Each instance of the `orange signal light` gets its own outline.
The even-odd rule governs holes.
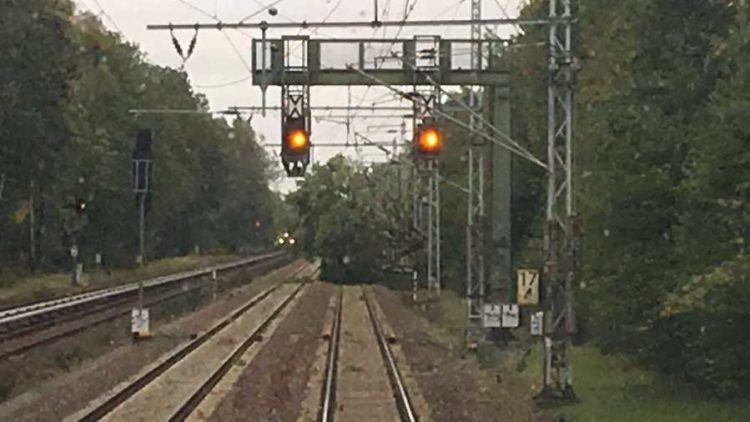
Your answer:
[[[442,134],[436,127],[423,127],[418,134],[418,143],[417,147],[420,152],[431,153],[438,153],[442,147]]]
[[[287,138],[289,148],[293,150],[299,150],[303,149],[308,145],[309,141],[308,135],[305,130],[299,129],[293,129],[287,134],[288,140]]]

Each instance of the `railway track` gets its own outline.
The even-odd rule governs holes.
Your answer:
[[[346,417],[337,415],[337,410],[355,407],[362,407],[362,403],[348,403],[342,393],[337,395],[342,366],[353,366],[352,358],[361,356],[361,360],[367,360],[367,355],[349,353],[348,361],[340,362],[342,355],[340,348],[346,341],[364,343],[368,346],[372,344],[354,334],[347,332],[347,337],[353,337],[342,340],[342,330],[346,319],[345,315],[345,308],[354,315],[353,308],[344,306],[344,300],[357,300],[351,295],[345,297],[342,287],[339,287],[334,313],[328,352],[320,407],[319,420],[323,422],[332,422]],[[377,398],[377,388],[373,389],[371,397],[358,391],[350,395],[355,399],[362,399],[369,404],[380,400],[380,406],[387,408],[394,405],[397,410],[389,409],[391,414],[397,414],[400,421],[414,422],[418,420],[414,410],[397,364],[390,349],[389,344],[368,293],[363,287],[359,301],[363,301],[372,331],[372,335],[379,351],[382,366],[387,377],[392,400]],[[361,373],[358,377],[363,380],[369,376],[376,378],[379,371]],[[370,408],[367,412],[380,418],[389,412],[374,411]],[[341,392],[347,392],[352,386],[351,384],[342,388]],[[366,391],[373,384],[369,383],[361,388]],[[368,370],[356,368],[359,372]]]
[[[304,281],[296,285],[284,282],[278,283],[257,295],[207,331],[166,356],[116,390],[101,398],[86,409],[66,419],[82,421],[115,420],[160,420],[181,421],[188,418],[246,351],[261,340],[263,332],[269,327],[304,288],[317,271],[317,267],[304,265],[286,278],[305,277]]]
[[[139,282],[131,282],[123,285],[41,302],[0,311],[0,359],[19,354],[36,347],[79,332],[91,327],[122,316],[130,312],[130,305],[137,296]],[[184,294],[199,286],[181,288],[185,282],[206,276],[244,267],[261,265],[283,257],[285,252],[274,252],[229,263],[155,278],[144,281],[144,290],[149,293],[150,299],[146,302],[146,306],[151,306]]]
[[[320,408],[321,410],[319,417],[319,421],[333,421],[335,411],[336,395],[336,382],[338,366],[339,346],[341,335],[342,304],[343,300],[343,291],[340,285],[337,291],[337,295],[335,308],[331,330],[331,334],[326,362],[325,374],[322,400]]]

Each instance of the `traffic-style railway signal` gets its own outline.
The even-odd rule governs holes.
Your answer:
[[[152,150],[153,134],[151,130],[143,128],[138,130],[136,137],[135,147],[132,154],[132,185],[136,200],[136,204],[139,208],[143,205],[145,214],[150,210],[151,196],[151,185],[153,173],[153,155]]]
[[[414,137],[414,151],[419,157],[436,158],[439,154],[443,145],[443,135],[441,129],[433,119],[425,119],[422,123],[418,125],[416,133]]]
[[[309,134],[306,128],[305,119],[303,118],[292,118],[287,119],[284,131],[284,140],[282,148],[282,153],[287,157],[308,156],[310,145]]]
[[[293,177],[300,177],[304,175],[307,166],[310,160],[310,136],[305,117],[288,117],[283,124],[282,157],[282,161],[288,176]]]
[[[286,117],[283,122],[282,128],[281,155],[281,160],[288,176],[293,177],[301,177],[305,175],[305,170],[310,162],[310,132],[307,119],[305,115],[301,113],[294,113],[295,115]]]
[[[281,158],[287,175],[291,177],[303,177],[310,161],[311,153],[310,122],[309,107],[308,103],[309,97],[308,86],[298,89],[291,87],[284,87],[282,95],[282,107],[284,117],[282,121],[282,145]]]

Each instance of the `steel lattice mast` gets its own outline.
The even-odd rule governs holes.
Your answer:
[[[545,299],[544,343],[545,351],[543,386],[539,399],[574,399],[575,395],[572,385],[572,377],[569,353],[572,335],[575,330],[575,317],[573,311],[573,283],[577,261],[578,231],[574,207],[572,179],[573,175],[573,89],[576,68],[572,53],[572,20],[571,0],[550,0],[549,7],[550,19],[549,40],[548,135],[547,162],[548,172],[546,223],[544,239],[545,260],[544,271]]]

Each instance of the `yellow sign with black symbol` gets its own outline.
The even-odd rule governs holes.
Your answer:
[[[539,270],[517,270],[517,303],[521,305],[535,305],[539,303]]]

